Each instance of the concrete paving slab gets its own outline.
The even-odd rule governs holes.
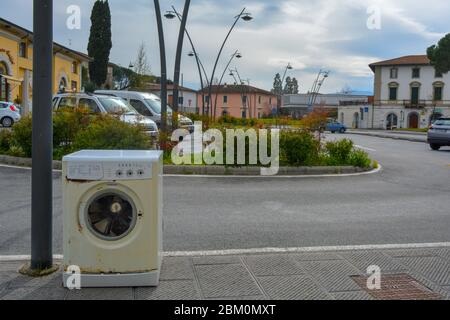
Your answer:
[[[291,256],[287,255],[257,255],[255,256],[248,256],[244,258],[245,262],[250,269],[253,274],[257,276],[286,275],[300,275],[306,273],[301,267]]]
[[[258,277],[258,281],[261,285],[264,291],[270,299],[279,300],[329,300],[333,298],[318,284],[309,277],[307,276],[271,276],[267,277]]]
[[[158,287],[150,288],[136,288],[135,295],[136,300],[186,300],[184,301],[200,300],[201,298],[199,291],[196,287],[195,281],[191,280],[176,280],[172,281],[161,281]]]

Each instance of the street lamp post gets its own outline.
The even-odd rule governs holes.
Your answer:
[[[236,50],[231,57],[224,70],[222,74],[218,84],[217,87],[215,98],[214,108],[214,112],[212,112],[213,118],[214,120],[216,117],[217,106],[219,91],[220,91],[220,87],[222,83],[224,77],[230,65],[234,58],[240,59],[243,56],[238,52],[240,51]],[[210,84],[210,88],[211,90],[211,86]]]
[[[43,270],[51,268],[53,264],[52,249],[52,194],[53,190],[52,185],[53,180],[52,173],[52,134],[52,104],[53,32],[53,0],[33,0],[33,28],[34,32],[33,69],[33,107],[32,120],[33,124],[32,133],[32,153],[33,157],[32,180],[31,256],[30,270]]]
[[[165,46],[164,33],[163,29],[161,12],[160,7],[159,0],[154,0],[155,11],[157,23],[158,31],[159,42],[160,52],[161,74],[161,82],[160,80],[161,86],[161,130],[163,133],[167,133],[167,72],[166,57]]]
[[[277,115],[276,119],[277,124],[276,124],[278,127],[278,121],[282,104],[283,93],[284,87],[283,89],[285,79],[287,74],[288,70],[293,70],[291,63],[288,63],[286,67],[285,68],[281,82],[281,90],[279,90],[277,97]]]
[[[178,41],[177,45],[174,76],[173,91],[173,110],[172,117],[173,115],[172,124],[175,130],[178,120],[177,115],[179,107],[179,89],[180,77],[181,61],[184,38],[189,10],[190,4],[190,0],[185,0],[184,8],[181,20],[180,29],[178,37]]]
[[[212,84],[218,64],[220,58],[223,50],[228,39],[235,27],[238,21],[241,19],[247,22],[251,21],[253,18],[250,13],[245,12],[246,8],[244,8],[239,15],[236,16],[234,22],[224,40],[222,44],[216,59],[210,80],[209,88],[208,93],[208,113],[211,110]]]
[[[185,26],[184,30],[189,41],[192,49],[192,52],[189,53],[188,56],[197,58],[196,59],[196,61],[198,69],[200,80],[201,90],[203,99],[202,100],[202,108],[204,113],[204,84],[202,70],[203,67],[196,49],[194,45],[193,41],[186,27]],[[176,17],[180,20],[181,23],[183,23],[183,18],[181,14],[179,14],[174,6],[171,7],[173,11],[169,11],[164,15],[168,19],[172,19]],[[174,94],[174,99],[175,97],[175,92]],[[182,32],[181,29],[180,32]]]

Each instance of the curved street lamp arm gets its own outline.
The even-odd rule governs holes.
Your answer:
[[[233,59],[235,58],[239,51],[237,50],[231,57],[229,61],[222,74],[218,84],[215,97],[214,112],[214,118],[215,120],[217,108],[217,104],[220,87],[221,85],[226,72],[227,72],[230,65]],[[211,85],[210,88],[212,88]]]
[[[172,114],[173,119],[172,120],[172,126],[176,126],[177,119],[177,115],[179,104],[178,98],[179,94],[180,73],[181,65],[181,60],[183,45],[186,26],[189,10],[190,4],[190,0],[185,0],[185,4],[182,17],[178,39],[175,64],[174,80],[173,89],[173,108],[174,112]]]
[[[185,32],[188,39],[191,45],[196,61],[198,69],[200,80],[201,89],[202,97],[202,110],[203,114],[205,110],[204,99],[205,94],[204,91],[204,84],[202,72],[200,64],[201,64],[200,59],[197,53],[196,49],[194,45],[191,37],[187,29],[188,28],[185,28]],[[179,14],[174,6],[172,6],[172,8],[174,12],[180,21],[181,22],[182,22],[182,18],[181,14]]]
[[[161,74],[161,79],[160,83],[161,89],[161,131],[166,134],[167,128],[167,72],[166,57],[164,36],[162,20],[161,11],[160,7],[159,0],[154,0],[155,11],[158,29],[159,42],[160,52]]]
[[[218,63],[223,50],[226,43],[231,33],[234,29],[236,25],[240,18],[244,15],[246,8],[244,8],[238,16],[236,16],[235,20],[229,31],[222,44],[215,62],[212,74],[210,80],[211,80],[209,88],[209,96],[208,109],[210,109],[212,90],[212,83],[214,80],[214,78]]]

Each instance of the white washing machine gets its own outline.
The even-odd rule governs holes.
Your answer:
[[[81,277],[81,287],[107,287],[158,286],[162,257],[162,208],[163,154],[159,151],[102,151],[86,150],[63,157],[63,204],[64,226],[64,269],[63,278],[65,287],[74,270],[79,270]]]

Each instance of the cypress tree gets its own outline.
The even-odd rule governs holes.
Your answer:
[[[88,55],[94,60],[89,63],[89,73],[91,81],[100,87],[105,83],[107,76],[107,70],[110,52],[112,47],[111,19],[111,15],[108,1],[97,0],[93,7],[91,15],[91,26],[88,47]]]

